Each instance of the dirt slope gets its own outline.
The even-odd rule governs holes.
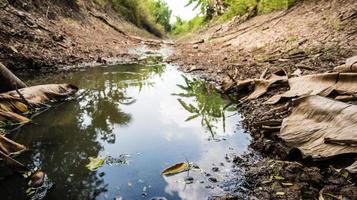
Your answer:
[[[195,35],[191,42],[204,40],[204,43],[192,44],[185,42],[177,46],[178,52],[171,57],[171,61],[182,66],[187,70],[195,68],[208,74],[218,82],[229,75],[239,79],[258,77],[265,68],[274,69],[283,68],[289,72],[299,69],[303,70],[303,75],[315,72],[325,72],[344,62],[346,58],[353,56],[357,53],[357,16],[356,12],[357,2],[352,0],[330,1],[318,0],[320,1],[304,1],[288,10],[255,17],[243,23],[244,17],[237,17],[225,24],[214,26]]]
[[[169,62],[176,64],[184,71],[196,74],[209,81],[213,82],[235,98],[245,96],[242,91],[236,92],[236,88],[225,90],[233,83],[250,78],[258,78],[263,74],[284,70],[290,78],[295,73],[302,75],[321,73],[330,71],[335,67],[345,63],[347,58],[357,55],[357,1],[351,0],[317,0],[315,1],[300,1],[290,9],[259,16],[249,19],[244,16],[235,18],[224,24],[217,24],[194,35],[189,41],[181,40],[175,46],[177,52],[169,58]],[[258,99],[241,102],[238,109],[245,115],[244,123],[253,136],[252,147],[265,155],[267,159],[253,165],[237,164],[246,170],[248,183],[245,187],[249,189],[249,198],[256,199],[357,199],[356,186],[356,177],[344,176],[333,168],[347,166],[357,160],[356,154],[339,157],[334,160],[330,160],[315,162],[309,159],[302,159],[299,152],[289,151],[288,147],[277,136],[282,120],[290,114],[292,109],[291,102],[274,105],[267,105],[263,103],[274,95],[288,90],[288,88],[279,86],[272,89],[266,94]],[[265,120],[274,123],[272,129],[265,129],[262,124]],[[284,160],[284,162],[269,160],[269,158]],[[284,185],[281,181],[292,185],[291,187]],[[300,162],[286,162],[287,160]],[[245,198],[247,193],[243,193]]]
[[[32,69],[38,71],[54,71],[59,69],[63,69],[63,66],[74,65],[86,62],[98,61],[100,63],[106,62],[104,58],[111,58],[111,60],[122,61],[135,59],[134,55],[128,54],[128,49],[136,47],[140,43],[149,39],[155,39],[152,35],[143,30],[138,28],[122,19],[109,7],[103,10],[91,1],[64,1],[50,0],[40,1],[36,0],[26,1],[22,0],[14,1],[0,0],[0,61],[14,71],[18,73],[20,69],[28,72]]]

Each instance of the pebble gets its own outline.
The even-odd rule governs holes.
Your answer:
[[[214,186],[208,185],[204,187],[207,189],[214,189]]]
[[[213,167],[212,170],[214,172],[218,172],[219,170],[219,168],[217,167]]]
[[[41,171],[38,171],[36,172],[32,175],[30,179],[31,179],[31,187],[35,187],[34,188],[42,186],[43,182],[44,184],[45,173]]]
[[[154,197],[149,200],[167,200],[167,198],[165,197]]]
[[[213,177],[209,177],[211,178],[207,179],[211,182],[216,183],[217,181],[217,179]]]
[[[194,180],[194,178],[192,177],[185,177],[185,179],[184,180],[186,184],[192,184]]]

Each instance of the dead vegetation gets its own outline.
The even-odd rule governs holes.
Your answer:
[[[225,24],[212,27],[191,39],[194,41],[205,41],[193,44],[184,42],[176,45],[177,53],[169,58],[170,62],[178,64],[182,70],[195,73],[208,81],[214,82],[226,93],[230,94],[239,101],[239,109],[245,116],[245,125],[253,137],[251,146],[268,157],[277,159],[298,161],[302,163],[301,170],[310,170],[306,165],[315,166],[316,174],[324,179],[337,180],[341,169],[352,173],[343,182],[331,182],[305,183],[299,179],[295,184],[307,186],[296,187],[292,190],[271,190],[272,185],[278,186],[273,179],[269,185],[259,184],[252,187],[258,199],[311,199],[356,198],[356,193],[347,192],[344,197],[344,186],[349,187],[348,191],[355,190],[355,165],[357,150],[355,144],[354,120],[356,97],[356,84],[355,57],[357,53],[356,32],[357,23],[356,12],[356,1],[345,1],[301,1],[294,7],[288,10],[255,17],[247,21],[239,17]],[[268,177],[274,176],[276,167],[269,167],[261,174]],[[263,180],[256,176],[255,184]],[[279,188],[284,186],[279,183]],[[261,161],[266,165],[266,161]]]

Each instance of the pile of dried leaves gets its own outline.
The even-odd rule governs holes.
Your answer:
[[[299,70],[289,75],[283,71],[274,72],[267,76],[267,70],[263,73],[259,79],[252,79],[235,82],[234,80],[225,81],[221,88],[224,90],[234,89],[236,91],[253,90],[249,95],[243,98],[244,101],[256,99],[262,96],[274,87],[280,87],[288,84],[289,90],[281,94],[276,94],[263,103],[272,105],[281,102],[292,99],[292,112],[285,118],[280,126],[275,124],[274,127],[265,127],[265,128],[279,131],[278,136],[288,148],[286,149],[296,152],[298,149],[304,159],[308,157],[315,161],[329,159],[344,155],[357,155],[357,129],[356,125],[357,119],[357,106],[353,104],[357,97],[357,70],[356,72],[357,55],[347,60],[345,65],[339,66],[335,68],[334,72],[302,76]],[[357,160],[353,164],[345,169],[352,173],[357,173]]]

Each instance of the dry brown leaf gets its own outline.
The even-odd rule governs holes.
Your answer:
[[[25,146],[24,146],[13,141],[9,139],[2,135],[0,135],[0,151],[1,151],[8,155],[12,153],[16,153],[22,151],[26,149]]]
[[[24,88],[19,90],[19,91],[27,101],[31,104],[36,105],[34,106],[41,104],[46,103],[49,101],[56,100],[67,97],[71,95],[72,95],[78,91],[77,87],[70,84],[49,84],[47,85],[42,85]],[[21,99],[17,91],[11,91],[3,94],[8,95],[17,99]]]
[[[187,171],[191,168],[190,167],[189,163],[185,162],[181,163],[179,163],[172,166],[166,169],[162,172],[162,175],[166,175],[167,176],[177,174],[182,172]]]
[[[339,72],[357,72],[357,56],[353,56],[355,57],[348,58],[346,61],[346,64],[339,66],[335,67],[334,70],[334,71]]]
[[[292,78],[288,80],[290,88],[290,90],[282,94],[276,95],[269,99],[266,103],[269,104],[274,104],[278,102],[283,98],[291,98],[304,96],[309,95],[314,95],[327,96],[334,92],[343,95],[348,95],[357,94],[357,73],[329,73],[325,74],[318,74]]]
[[[304,156],[310,156],[314,159],[324,159],[344,154],[357,153],[357,146],[350,145],[357,141],[357,106],[348,104],[324,97],[314,95],[300,98],[295,101],[296,105],[289,117],[283,120],[282,127],[279,136],[290,147],[299,149]],[[344,141],[339,143],[334,143],[326,142],[326,140]]]
[[[26,117],[23,116],[13,112],[9,112],[3,111],[0,110],[0,122],[5,122],[3,123],[8,124],[8,122],[18,124],[18,123],[23,124],[30,122],[31,120]],[[1,127],[1,123],[0,125]]]
[[[30,121],[29,119],[25,117],[20,115],[28,112],[30,107],[38,107],[45,103],[47,103],[50,101],[54,101],[65,98],[77,92],[78,88],[72,85],[68,84],[51,84],[49,85],[42,85],[31,87],[24,88],[17,91],[11,91],[6,93],[0,94],[0,122],[11,123],[26,123]]]

